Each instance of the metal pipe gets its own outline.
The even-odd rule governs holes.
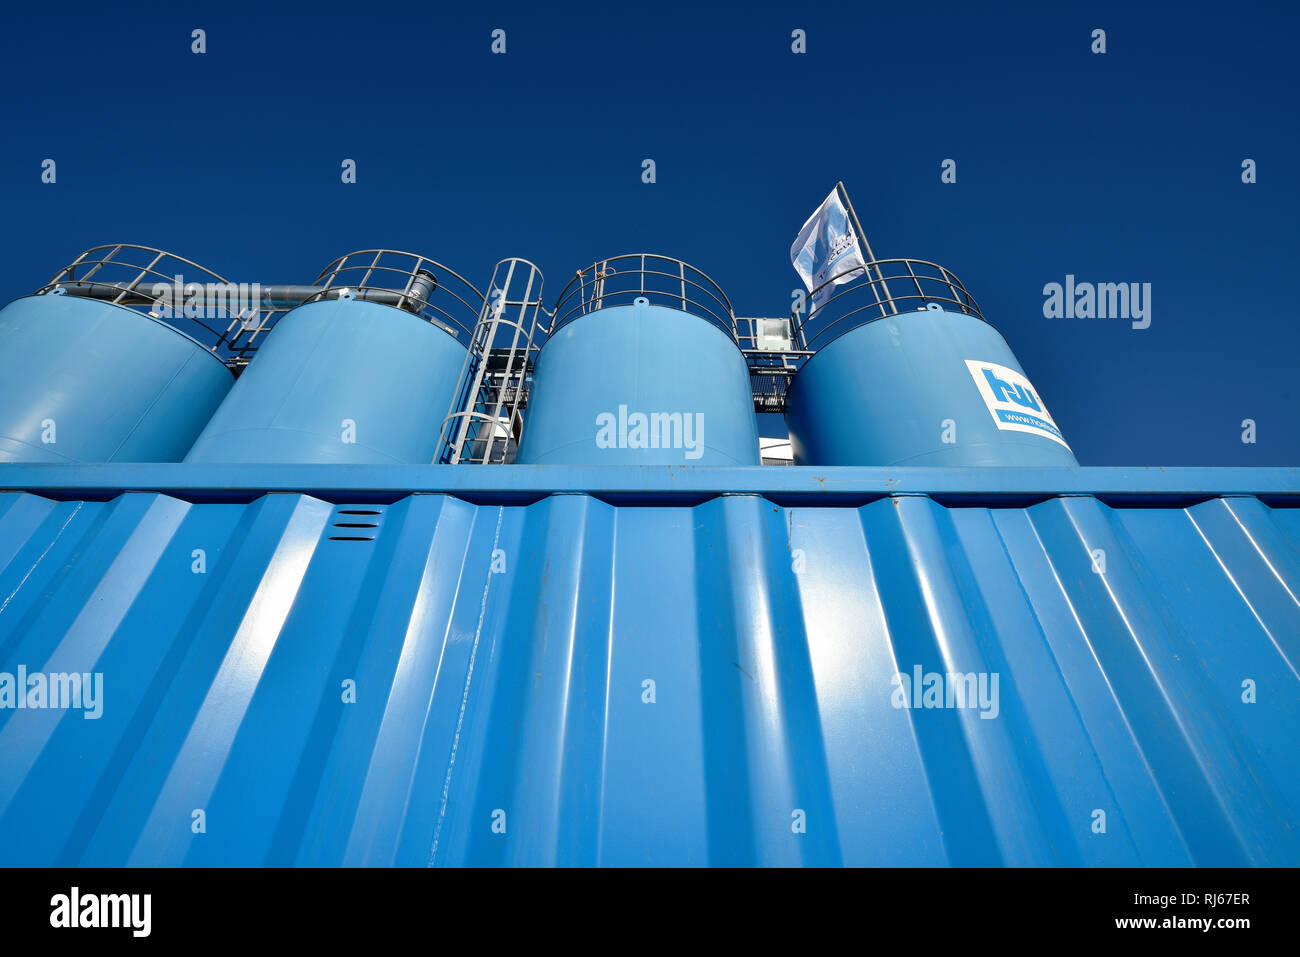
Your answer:
[[[57,283],[72,296],[110,301],[127,292],[118,302],[124,305],[147,305],[157,300],[148,292],[154,285],[136,286],[126,283],[105,283],[77,281]],[[347,287],[291,284],[244,284],[245,291],[253,285],[258,285],[259,305],[276,309],[289,308],[299,305],[311,297],[326,293],[336,293]],[[227,302],[240,291],[240,284],[195,284],[198,288],[192,301],[202,304],[210,302]],[[398,305],[405,299],[412,298],[412,293],[396,289],[357,289],[352,290],[356,299]],[[160,281],[158,285],[172,286]]]
[[[851,218],[859,240],[865,251],[868,263],[874,264],[874,268],[877,278],[881,283],[885,299],[889,304],[892,313],[897,315],[897,310],[888,291],[888,287],[881,272],[869,243],[859,221],[843,183],[839,180],[837,187]]]

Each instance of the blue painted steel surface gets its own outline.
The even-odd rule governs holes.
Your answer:
[[[926,309],[868,322],[822,346],[796,375],[788,391],[786,417],[796,464],[858,466],[1072,466],[1078,464],[1067,445],[1045,436],[1043,430],[1023,423],[1041,421],[1043,406],[1036,389],[1018,389],[999,366],[1023,377],[1024,373],[999,331],[980,319],[960,313]],[[987,405],[980,386],[997,391],[998,406]]]
[[[179,462],[232,385],[233,377],[222,362],[198,343],[164,323],[136,311],[108,303],[54,294],[21,298],[0,309],[0,462]]]
[[[727,466],[760,464],[757,428],[748,369],[740,349],[716,325],[685,312],[660,306],[638,304],[601,309],[563,325],[540,351],[517,462],[531,464],[572,465],[650,465]],[[656,419],[638,435],[638,415],[676,415],[676,419]],[[680,441],[664,440],[666,421],[668,434],[680,436]]]
[[[698,501],[721,494],[752,493],[800,504],[860,504],[887,495],[929,495],[958,504],[1024,505],[1059,495],[1090,495],[1108,502],[1168,506],[1225,496],[1258,495],[1273,504],[1300,505],[1300,468],[1163,468],[1159,467],[1061,468],[887,468],[691,467],[445,466],[206,465],[198,469],[186,464],[52,466],[37,464],[13,464],[0,467],[0,489],[34,491],[60,498],[102,498],[121,488],[166,492],[191,501],[249,501],[265,492],[303,492],[332,500],[359,495],[390,502],[411,492],[445,492],[477,502],[525,504],[554,493],[583,493],[624,503]]]
[[[0,494],[0,672],[102,672],[102,717],[88,721],[77,711],[0,709],[0,864],[635,864],[1300,865],[1300,513],[1296,470],[1056,470],[300,468],[4,466]],[[990,708],[902,708],[893,679],[923,673],[999,676],[996,716]],[[467,501],[511,475],[512,505]],[[459,490],[400,495],[375,505],[373,493],[407,486]],[[713,495],[709,486],[763,488],[772,494]],[[247,481],[222,496],[218,485],[242,470]],[[192,833],[194,810],[204,810],[207,833]],[[543,496],[547,486],[598,493]],[[316,496],[260,488],[317,487]],[[1044,481],[1071,493],[1041,497]]]
[[[467,349],[445,330],[398,308],[366,301],[337,299],[310,303],[288,312],[278,323],[184,460],[190,463],[340,463],[415,464],[434,460],[441,427],[458,385]]]

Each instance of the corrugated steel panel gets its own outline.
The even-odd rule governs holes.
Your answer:
[[[712,474],[618,469],[555,496],[552,470],[459,468],[387,472],[287,472],[279,492],[262,480],[222,493],[223,474],[179,467],[3,470],[0,497],[0,672],[102,672],[103,712],[0,709],[0,864],[592,865],[1295,865],[1300,863],[1300,515],[1295,471],[1044,472],[750,469],[727,483],[772,494],[711,495]],[[997,708],[903,708],[893,677],[921,673],[998,675]],[[471,501],[470,487],[509,474],[502,501]],[[377,488],[444,486],[444,490],[377,496]],[[1041,497],[1047,480],[1071,494]],[[1197,494],[1216,483],[1232,495]]]

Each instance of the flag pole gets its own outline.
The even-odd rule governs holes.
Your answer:
[[[884,297],[888,304],[892,314],[897,314],[898,310],[889,294],[887,285],[878,265],[874,265],[875,257],[842,181],[838,181],[836,187],[850,216],[860,242],[865,249],[867,261],[872,264],[877,279],[884,292]],[[876,297],[879,304],[881,298],[877,292]]]

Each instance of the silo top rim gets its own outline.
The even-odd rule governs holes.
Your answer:
[[[936,306],[944,311],[965,314],[986,322],[978,304],[955,274],[937,263],[915,259],[881,259],[858,265],[835,274],[810,292],[808,299],[815,305],[805,316],[797,309],[791,315],[793,339],[804,350],[813,351],[858,326],[873,321]]]
[[[157,248],[134,244],[118,243],[90,247],[57,272],[35,295],[60,294],[96,300],[137,312],[184,335],[221,360],[251,316],[256,317],[261,303],[241,301],[240,292],[249,286],[240,286],[187,258]],[[197,287],[220,291],[215,300],[193,292]]]
[[[442,328],[466,345],[472,340],[474,328],[484,309],[486,297],[474,284],[450,267],[421,254],[389,249],[366,249],[351,252],[334,260],[323,269],[315,281],[315,291],[302,303],[337,298],[346,290],[351,298],[375,301],[407,311]]]
[[[728,297],[719,284],[701,270],[675,257],[649,253],[628,253],[599,260],[578,271],[557,297],[548,331],[548,336],[573,319],[611,306],[643,303],[676,309],[707,321],[719,328],[739,346],[740,338],[735,313]]]

